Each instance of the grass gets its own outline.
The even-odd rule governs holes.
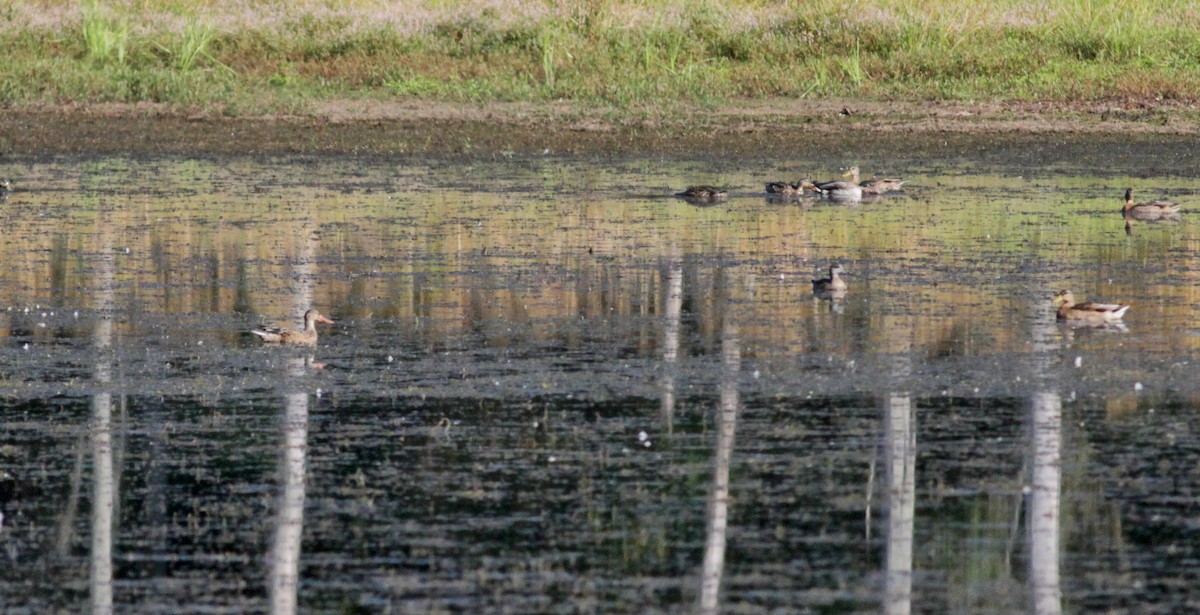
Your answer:
[[[95,63],[115,63],[120,65],[125,63],[129,37],[128,23],[122,19],[111,18],[105,15],[97,0],[87,6],[82,17],[82,33],[85,52],[85,57]]]
[[[575,0],[557,4],[533,0],[415,1],[401,4],[367,0],[275,2],[131,0],[68,6],[0,0],[0,58],[0,104],[12,106],[80,101],[155,102],[232,113],[303,107],[331,97],[400,97],[448,101],[547,101],[563,99],[620,108],[780,97],[848,97],[931,100],[1098,100],[1118,97],[1196,100],[1200,91],[1200,7],[1186,0],[1137,3],[1124,0],[994,0],[982,4],[963,0],[817,0],[801,3],[736,0]]]
[[[180,37],[173,37],[170,41],[171,45],[155,44],[159,49],[166,53],[171,60],[170,66],[181,72],[191,71],[197,68],[199,60],[206,60],[229,71],[229,68],[217,60],[208,52],[208,48],[216,36],[216,31],[211,25],[193,22],[186,25]]]

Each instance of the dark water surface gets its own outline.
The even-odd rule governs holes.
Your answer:
[[[5,613],[85,612],[852,613],[1188,612],[1200,609],[1200,231],[1200,167],[1190,143],[1058,143],[1049,138],[927,155],[741,160],[499,156],[496,160],[386,158],[58,159],[0,163],[19,189],[0,204],[0,513],[0,599]],[[765,199],[763,181],[832,176],[849,164],[910,181],[904,192],[855,205]],[[1056,325],[1050,299],[1062,287],[1082,298],[1133,304],[1123,327],[1076,329]],[[310,305],[333,318],[314,349],[265,348],[245,332],[264,321],[292,325]],[[1184,201],[1184,221],[1126,226],[1117,211],[1127,185],[1140,197]],[[840,300],[812,296],[810,280],[835,263],[844,265],[851,290]],[[733,185],[728,201],[701,207],[667,195],[697,182]]]

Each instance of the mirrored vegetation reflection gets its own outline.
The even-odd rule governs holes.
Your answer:
[[[515,158],[496,162],[353,160],[62,160],[0,170],[21,180],[0,209],[6,229],[0,247],[0,433],[0,596],[20,609],[119,612],[162,607],[239,611],[716,612],[732,611],[1068,612],[1082,605],[1168,614],[1195,602],[1187,582],[1197,574],[1193,519],[1180,496],[1200,489],[1196,416],[1198,232],[1188,219],[1127,229],[1119,208],[1125,183],[1187,203],[1197,181],[1116,178],[1072,168],[997,171],[949,163],[902,162],[880,171],[907,179],[904,190],[855,204],[765,198],[760,172],[694,161],[622,160],[607,163]],[[1119,328],[1057,324],[1051,299],[1061,287],[1087,299],[1134,304]],[[247,331],[264,323],[296,328],[310,306],[331,317],[313,347],[266,347]],[[697,206],[670,195],[704,177],[731,188],[727,201]],[[846,293],[814,295],[812,281],[842,264]],[[835,175],[836,167],[810,160],[811,176]]]

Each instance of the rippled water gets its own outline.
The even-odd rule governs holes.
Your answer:
[[[19,188],[0,204],[0,513],[0,594],[5,612],[733,612],[1181,612],[1200,608],[1198,333],[1200,178],[1190,143],[1060,143],[1048,139],[865,156],[743,160],[500,156],[494,160],[371,158],[9,160],[0,168]],[[910,181],[903,192],[856,205],[765,199],[762,182],[834,175],[848,164]],[[1051,293],[1067,286],[1082,298],[1133,304],[1123,328],[1073,329],[1055,324]],[[293,325],[310,305],[333,318],[314,349],[266,348],[245,332],[264,321]],[[1126,185],[1140,197],[1180,199],[1188,212],[1180,223],[1125,225],[1117,211]],[[840,300],[812,296],[810,281],[836,262],[846,267],[850,291]],[[669,197],[689,183],[729,184],[729,200],[702,207]]]

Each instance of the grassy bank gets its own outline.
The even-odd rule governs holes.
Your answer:
[[[1200,97],[1200,4],[1173,0],[1141,3],[1113,0],[996,0],[980,3],[963,0],[817,0],[813,2],[578,0],[558,4],[537,0],[412,1],[400,3],[308,0],[248,3],[231,0],[135,0],[77,3],[0,0],[0,105],[15,106],[85,102],[158,102],[182,109],[231,114],[305,110],[323,99],[376,97],[485,102],[569,100],[619,108],[642,108],[678,102],[707,104],[741,99],[845,97],[922,100],[1096,100],[1114,98],[1193,100]]]

